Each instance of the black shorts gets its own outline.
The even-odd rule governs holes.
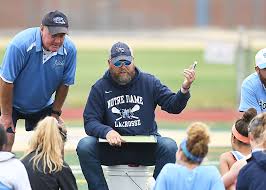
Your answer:
[[[36,126],[39,121],[47,116],[49,116],[51,115],[52,105],[50,105],[45,108],[39,111],[34,113],[26,114],[20,112],[15,108],[13,106],[12,118],[14,126],[14,128],[16,128],[17,120],[21,119],[25,119],[25,127],[26,131],[32,131]],[[11,128],[9,128],[7,130],[8,133],[14,133]]]

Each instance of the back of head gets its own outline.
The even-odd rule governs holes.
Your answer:
[[[3,126],[0,124],[0,151],[2,151],[4,146],[7,142],[7,139],[6,132]]]
[[[187,131],[187,148],[190,153],[195,156],[198,157],[204,158],[207,155],[208,151],[208,145],[210,141],[210,138],[208,129],[207,125],[201,122],[195,122],[190,125]]]
[[[31,154],[30,153],[35,151],[36,153],[32,159],[34,164],[32,165],[44,172],[46,171],[48,166],[48,172],[51,173],[52,171],[56,171],[61,170],[63,164],[62,151],[64,144],[63,140],[60,134],[60,132],[58,126],[58,121],[53,117],[46,117],[38,123],[36,128],[33,134],[29,144],[29,149],[27,150],[27,154]],[[41,160],[43,168],[38,168],[38,165]]]
[[[250,135],[252,135],[253,138],[256,143],[259,144],[263,143],[264,148],[266,148],[266,129],[266,113],[262,113],[253,118],[248,127],[249,136]]]
[[[242,136],[247,137],[248,137],[248,127],[250,122],[257,114],[257,113],[256,109],[252,108],[250,108],[243,114],[242,118],[238,119],[235,123],[235,127],[238,133],[240,133]]]

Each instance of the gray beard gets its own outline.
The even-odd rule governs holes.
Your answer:
[[[118,76],[113,73],[111,69],[110,72],[111,76],[116,83],[120,85],[126,85],[131,82],[135,75],[135,71],[132,73],[127,73],[129,74],[125,77],[121,77],[119,74]]]
[[[129,83],[131,83],[129,82],[133,79],[132,78],[129,74],[128,77],[124,78],[120,77],[113,77],[114,80],[120,85],[125,85]]]

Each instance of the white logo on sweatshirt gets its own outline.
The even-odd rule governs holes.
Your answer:
[[[140,108],[140,106],[136,104],[132,108],[126,109],[121,109],[119,110],[118,108],[114,107],[111,109],[112,113],[120,115],[119,116],[115,121],[115,127],[134,127],[139,126],[141,125],[141,121],[140,121],[139,117],[135,116],[134,113],[135,112],[137,112]],[[120,121],[121,119],[125,119],[124,121]],[[126,120],[126,119],[129,119],[130,120]]]
[[[134,112],[138,111],[140,108],[140,106],[139,105],[135,105],[133,108],[125,109],[123,109],[119,110],[118,108],[114,107],[111,109],[112,113],[118,114],[121,116],[115,120],[117,121],[123,118],[126,119],[124,118],[129,119],[139,119],[139,117],[134,116]]]

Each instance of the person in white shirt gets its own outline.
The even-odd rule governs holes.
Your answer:
[[[6,132],[3,127],[4,126],[0,125],[0,175],[0,189],[3,190],[31,190],[31,186],[29,180],[27,172],[24,166],[21,162],[21,161],[16,158],[14,154],[10,152],[2,151],[7,142]]]

